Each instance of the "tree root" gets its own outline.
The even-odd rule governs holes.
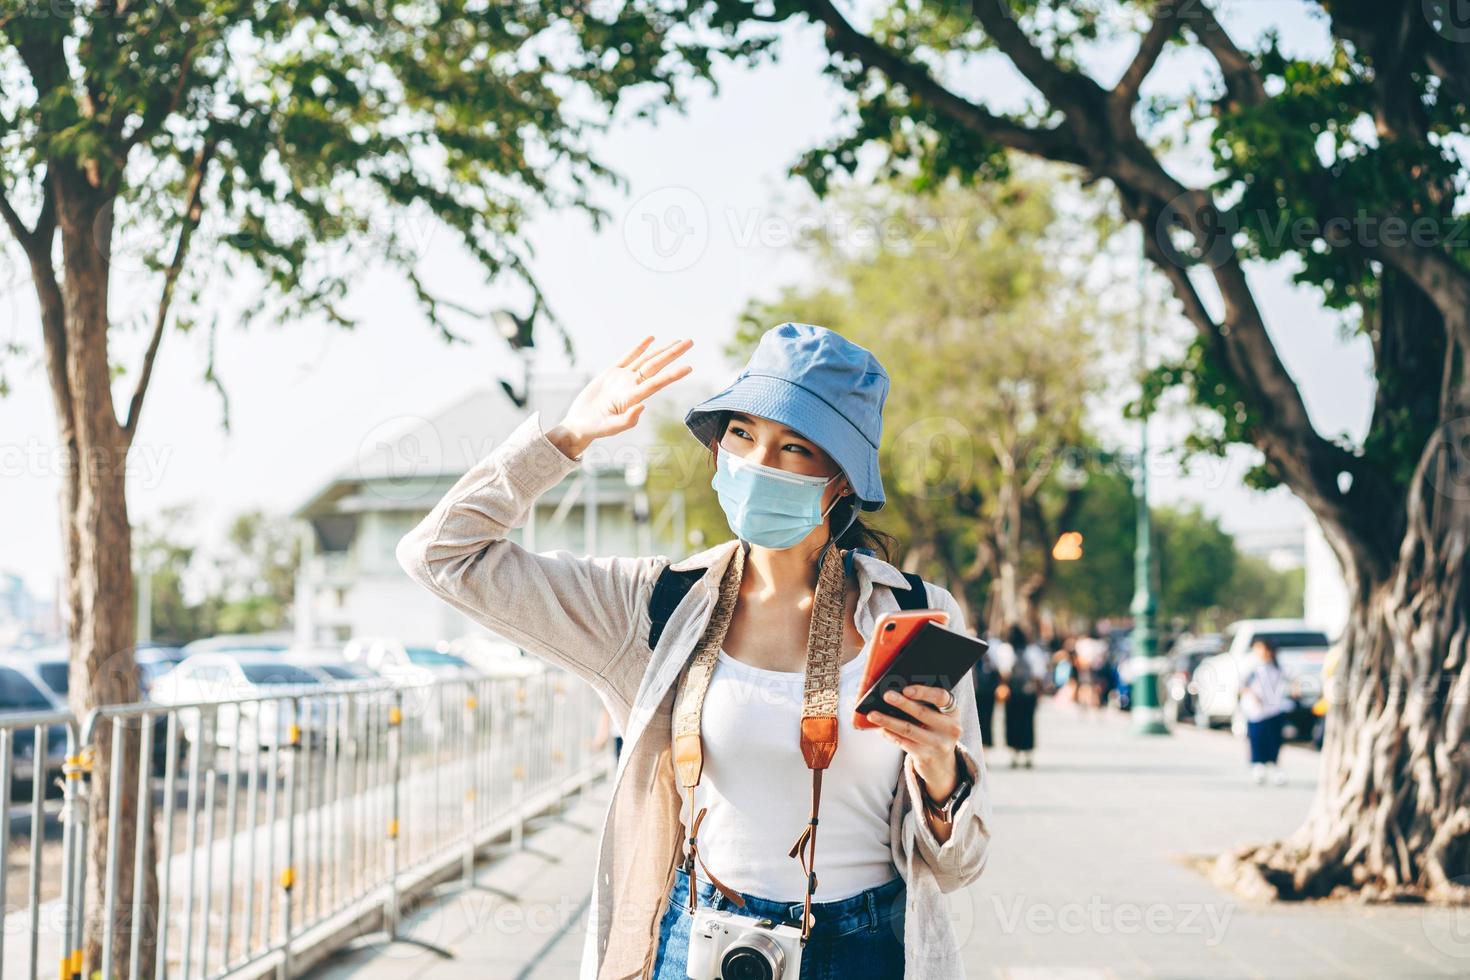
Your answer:
[[[1470,880],[1462,878],[1434,884],[1397,884],[1372,873],[1361,862],[1346,867],[1318,861],[1310,850],[1296,847],[1285,841],[1241,846],[1203,863],[1207,876],[1214,884],[1249,901],[1261,903],[1283,901],[1335,901],[1365,904],[1430,904],[1450,906],[1470,906]]]

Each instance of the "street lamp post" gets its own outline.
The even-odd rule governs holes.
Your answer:
[[[1163,665],[1159,652],[1156,626],[1157,602],[1154,586],[1152,536],[1147,473],[1148,439],[1148,413],[1140,394],[1140,441],[1134,483],[1136,508],[1135,591],[1131,606],[1134,622],[1132,637],[1133,674],[1131,707],[1135,733],[1146,735],[1170,734],[1165,722],[1160,694]],[[1146,337],[1144,307],[1144,267],[1140,261],[1140,313],[1138,339],[1140,370],[1144,370]]]
[[[522,388],[518,394],[509,382],[501,378],[500,385],[506,394],[517,408],[525,408],[531,400],[531,357],[534,352],[534,319],[538,308],[533,307],[531,313],[523,318],[508,310],[503,309],[492,311],[490,319],[496,329],[522,360]]]

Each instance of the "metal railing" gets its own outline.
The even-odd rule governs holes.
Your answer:
[[[173,706],[142,704],[98,708],[78,724],[66,713],[0,716],[0,787],[10,813],[0,844],[0,976],[37,978],[43,963],[59,963],[61,980],[140,978],[144,951],[153,952],[156,979],[208,980],[228,974],[296,976],[301,948],[318,958],[329,950],[302,938],[340,921],[353,936],[368,922],[395,938],[405,891],[459,874],[472,881],[477,855],[499,839],[518,849],[524,822],[611,770],[611,754],[588,747],[603,707],[592,690],[562,671],[550,669],[524,677],[488,677],[403,686],[375,682],[272,689],[269,697],[212,700]],[[86,845],[91,796],[104,791],[114,803],[136,793],[136,844],[122,846],[122,820],[109,820],[103,881],[89,883]],[[156,874],[159,917],[150,940],[144,884],[150,867]],[[98,744],[108,745],[110,785],[93,785],[93,754]],[[130,868],[134,884],[131,913],[119,915],[120,877]],[[123,785],[124,752],[138,752],[137,787]],[[30,783],[24,804],[12,807],[14,792]],[[26,901],[12,900],[23,877]],[[101,954],[87,963],[88,940]]]
[[[0,925],[0,969],[10,976],[4,965],[17,960],[38,964],[53,922],[41,912],[46,908],[72,909],[71,894],[74,882],[70,875],[60,874],[59,854],[77,852],[72,822],[63,822],[64,839],[58,846],[47,843],[48,822],[62,813],[59,800],[47,798],[52,777],[72,776],[66,764],[77,756],[77,727],[69,714],[62,712],[13,713],[0,720],[0,797],[5,803],[5,823],[0,838],[0,910],[5,916]],[[54,898],[59,881],[61,898]],[[13,909],[24,910],[21,915],[12,914]]]

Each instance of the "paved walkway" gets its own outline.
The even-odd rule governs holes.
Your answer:
[[[1243,746],[1227,734],[1182,728],[1171,738],[1131,736],[1125,715],[1078,716],[1069,705],[1044,705],[1041,711],[1036,769],[1011,771],[1004,748],[989,755],[996,803],[996,846],[986,875],[972,888],[951,896],[952,915],[971,977],[1052,980],[1128,977],[1461,977],[1470,975],[1470,910],[1332,905],[1253,905],[1218,890],[1190,866],[1187,858],[1291,831],[1310,802],[1318,757],[1310,750],[1289,745],[1282,755],[1288,786],[1257,786],[1247,778]],[[487,980],[575,978],[598,824],[606,799],[605,785],[527,838],[528,850],[482,867],[480,881],[497,890],[454,893],[408,917],[405,927],[413,936],[454,950],[456,960],[444,960],[411,945],[369,947],[338,957],[316,974],[325,980],[447,980],[470,975]]]

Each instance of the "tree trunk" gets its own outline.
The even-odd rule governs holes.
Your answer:
[[[1024,533],[1026,495],[1013,469],[1009,469],[1001,485],[993,534],[996,545],[996,579],[992,586],[987,617],[993,631],[1000,635],[1012,626],[1021,626],[1033,638],[1038,635],[1040,619],[1038,606],[1032,601],[1038,589],[1025,573],[1021,565],[1028,549]]]
[[[58,408],[69,409],[70,433],[77,449],[63,488],[62,530],[69,576],[66,593],[71,649],[70,706],[80,720],[95,707],[140,700],[135,654],[134,589],[131,568],[131,536],[125,493],[126,460],[130,441],[114,412],[107,344],[110,223],[96,193],[79,174],[58,175],[55,189],[65,272],[61,293],[65,339],[65,391],[57,393]],[[106,851],[111,819],[119,820],[119,845],[113,918],[113,976],[128,977],[134,898],[134,859],[139,833],[146,835],[149,857],[156,858],[151,825],[140,829],[137,819],[140,726],[135,722],[122,728],[121,795],[111,796],[113,727],[107,722],[96,726],[88,794],[87,884],[84,977],[101,968],[105,918]],[[153,976],[157,886],[154,860],[145,861],[145,913],[140,934],[140,976]]]
[[[1342,659],[1328,685],[1330,706],[1319,789],[1306,822],[1287,840],[1241,849],[1221,857],[1215,869],[1226,881],[1267,896],[1310,898],[1348,890],[1376,899],[1426,898],[1470,904],[1470,682],[1470,582],[1466,566],[1470,530],[1470,399],[1444,408],[1445,420],[1426,448],[1409,488],[1405,536],[1389,579],[1373,583],[1351,566],[1346,569],[1355,602],[1341,643]],[[1464,391],[1465,381],[1446,386]]]

